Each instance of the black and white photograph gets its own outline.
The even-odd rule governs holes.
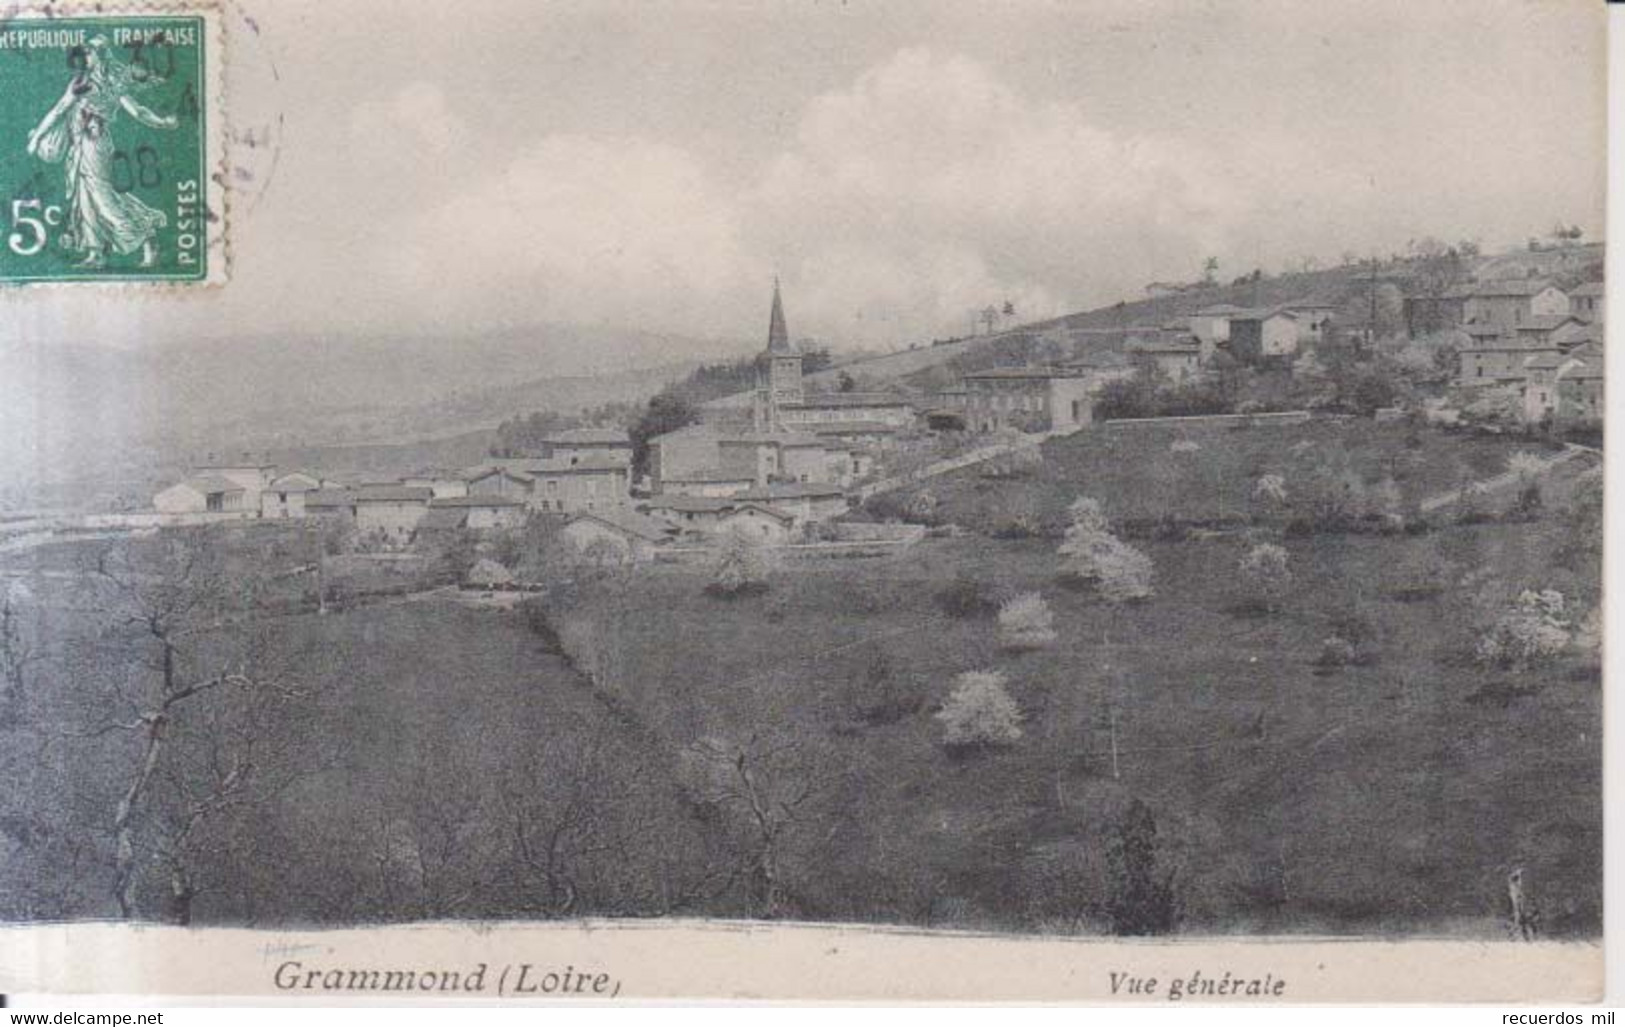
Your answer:
[[[60,988],[58,938],[236,953],[217,969],[130,957],[115,984],[75,975],[83,991],[218,990],[340,1003],[428,996],[1182,1001],[1596,1000],[1603,981],[1603,610],[1607,12],[1583,0],[1410,3],[708,0],[234,1],[29,5],[0,12],[0,904],[0,993]],[[778,943],[834,954],[853,945],[985,945],[1018,968],[985,993],[975,972],[889,984],[883,957],[856,978],[765,955]],[[762,977],[676,979],[636,956],[535,960],[492,939],[591,925],[593,942],[686,958],[689,930],[760,955]],[[1301,943],[1408,965],[1458,944],[1490,961],[1447,987],[1276,968]],[[1239,946],[1251,963],[1188,959],[1155,980],[1132,963],[1213,944]],[[1016,983],[1025,963],[1083,968],[1036,995]],[[432,958],[383,960],[420,930],[450,931]]]

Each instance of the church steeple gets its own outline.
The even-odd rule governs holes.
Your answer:
[[[772,300],[767,352],[777,354],[787,354],[793,352],[789,337],[781,299],[779,280],[775,275]]]

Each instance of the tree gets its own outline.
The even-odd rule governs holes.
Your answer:
[[[1282,599],[1292,584],[1292,575],[1288,565],[1288,552],[1282,547],[1268,542],[1254,546],[1244,555],[1239,564],[1240,573],[1250,592],[1253,600],[1260,608],[1272,614],[1278,611]]]
[[[33,666],[43,658],[27,614],[31,593],[21,582],[0,583],[0,722],[26,716],[30,678]]]
[[[1007,690],[1005,675],[996,671],[970,671],[959,675],[950,694],[935,717],[944,725],[944,744],[950,748],[970,750],[1011,744],[1022,736],[1022,713]]]
[[[250,562],[228,567],[218,534],[206,530],[170,532],[143,545],[127,543],[98,550],[90,573],[98,606],[108,611],[109,641],[129,656],[107,684],[113,698],[107,716],[85,733],[90,737],[120,734],[135,740],[121,795],[111,818],[115,868],[112,893],[122,916],[129,918],[143,911],[144,875],[159,867],[168,871],[167,917],[186,924],[199,886],[192,869],[199,847],[211,844],[208,833],[219,819],[267,801],[257,782],[278,765],[274,750],[290,738],[284,713],[307,696],[271,665],[262,637],[251,628],[261,583]]]
[[[1285,479],[1281,474],[1269,473],[1260,476],[1255,482],[1250,494],[1259,519],[1265,521],[1276,521],[1284,519],[1285,514],[1291,503]]]
[[[739,534],[727,532],[722,539],[714,565],[713,580],[706,588],[707,593],[725,598],[732,598],[767,591],[768,562],[762,548]]]
[[[1041,649],[1053,645],[1057,638],[1052,611],[1039,592],[1028,592],[1012,597],[1001,605],[997,621],[1000,644],[1007,649]]]
[[[1208,256],[1204,262],[1203,267],[1203,283],[1207,285],[1212,285],[1216,283],[1220,262],[1216,256]]]
[[[804,742],[778,730],[763,729],[752,732],[741,741],[720,737],[705,738],[686,749],[684,775],[694,799],[725,814],[735,835],[747,894],[754,914],[772,918],[794,913],[793,882],[797,870],[791,865],[796,833],[819,817],[815,800],[829,785],[829,773]]]
[[[838,373],[837,379],[839,392],[848,393],[855,391],[857,383],[853,376],[847,370],[843,370]]]
[[[700,421],[699,410],[688,399],[668,389],[651,398],[646,409],[629,432],[632,441],[634,476],[648,473],[649,443],[651,439]]]
[[[1058,552],[1064,557],[1067,572],[1077,579],[1093,584],[1101,596],[1114,603],[1148,599],[1153,593],[1153,566],[1150,558],[1111,533],[1099,502],[1084,496],[1069,507],[1071,521]]]
[[[1159,869],[1159,840],[1155,816],[1147,804],[1136,797],[1120,817],[1108,850],[1108,863],[1110,886],[1107,908],[1113,934],[1121,936],[1143,936],[1169,934],[1177,927],[1179,916],[1172,872]]]
[[[1543,591],[1525,590],[1481,630],[1473,653],[1480,663],[1504,669],[1523,671],[1551,661],[1567,649],[1572,639],[1572,623],[1566,613],[1567,600],[1562,592],[1548,589]]]

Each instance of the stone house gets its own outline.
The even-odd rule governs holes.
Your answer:
[[[1011,428],[1028,432],[1043,432],[1089,423],[1094,416],[1090,376],[1083,370],[1075,367],[1005,367],[967,373],[964,377],[966,427],[971,431],[988,432]]]

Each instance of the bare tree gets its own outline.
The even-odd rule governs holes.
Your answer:
[[[768,918],[794,913],[792,860],[795,834],[817,818],[815,799],[828,784],[828,775],[804,743],[780,732],[755,731],[741,742],[720,738],[705,739],[689,747],[689,786],[696,799],[731,816],[741,842],[743,874],[753,909]]]
[[[209,532],[175,532],[151,541],[105,547],[96,552],[90,577],[93,601],[106,617],[105,643],[130,659],[106,673],[113,711],[83,733],[89,737],[124,735],[137,740],[111,821],[114,853],[113,896],[123,917],[137,916],[143,869],[157,865],[169,870],[169,916],[187,923],[197,887],[191,864],[206,824],[249,799],[249,781],[259,769],[261,739],[269,736],[277,705],[302,699],[302,693],[256,662],[256,646],[239,637],[258,596],[257,584],[248,569],[229,570],[217,536]]]

